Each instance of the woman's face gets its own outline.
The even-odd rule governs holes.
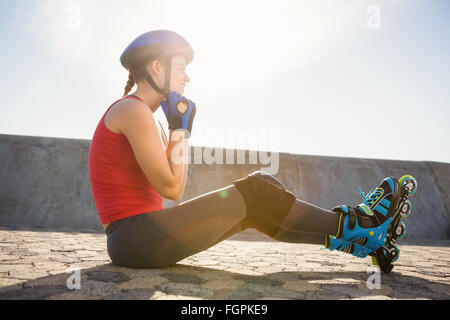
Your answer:
[[[174,91],[183,96],[185,84],[191,80],[186,73],[186,62],[184,56],[180,55],[172,56],[171,65],[170,91]],[[152,64],[151,66],[148,66],[150,74],[153,75],[153,79],[160,88],[163,88],[165,84],[165,77],[167,69],[165,65],[156,60]],[[154,69],[150,71],[150,68]]]
[[[172,66],[170,82],[170,90],[178,93],[183,96],[185,85],[191,80],[186,73],[186,62],[184,56],[174,56],[172,59],[171,66]]]

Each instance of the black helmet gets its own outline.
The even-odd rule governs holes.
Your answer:
[[[194,52],[190,45],[181,35],[169,30],[154,30],[141,35],[131,42],[121,55],[120,60],[122,65],[128,70],[135,68],[134,72],[139,72],[143,75],[156,91],[168,96],[170,84],[170,64],[172,55],[180,54],[184,56],[186,60],[186,64],[188,64],[193,60]],[[150,57],[161,57],[167,59],[168,73],[166,79],[166,84],[164,89],[160,89],[155,83],[143,66],[142,64]]]

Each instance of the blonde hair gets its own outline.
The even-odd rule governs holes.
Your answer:
[[[128,80],[124,90],[124,96],[128,95],[128,94],[131,90],[133,87],[135,83],[134,77],[132,72],[130,71],[128,78]]]

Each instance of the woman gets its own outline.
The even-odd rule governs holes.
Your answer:
[[[334,208],[332,212],[307,203],[298,199],[273,176],[257,171],[222,188],[202,195],[171,208],[162,208],[162,197],[173,200],[180,200],[185,187],[188,167],[182,160],[187,154],[189,140],[197,107],[193,101],[182,96],[185,85],[191,81],[186,72],[186,66],[193,60],[194,52],[188,42],[177,33],[166,30],[155,30],[139,36],[126,48],[121,57],[121,63],[130,73],[124,96],[109,107],[98,124],[90,146],[89,161],[90,179],[94,198],[101,222],[106,231],[108,254],[114,264],[128,267],[145,268],[170,266],[187,257],[208,248],[234,234],[248,228],[254,228],[277,240],[289,242],[317,244],[363,257],[378,249],[386,242],[385,235],[390,223],[397,213],[392,205],[387,206],[389,213],[380,215],[380,201],[398,204],[398,188],[393,188],[392,178],[385,179],[378,187],[384,190],[383,195],[372,193],[365,198],[374,200],[369,208],[366,202],[354,208],[343,206]],[[163,109],[169,124],[169,140],[162,135],[163,131],[156,123],[154,113],[160,105]],[[128,95],[134,84],[138,86],[132,94]]]

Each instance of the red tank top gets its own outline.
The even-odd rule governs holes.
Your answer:
[[[129,96],[118,100],[111,105],[102,117],[96,129],[90,145],[89,156],[89,170],[91,187],[96,207],[102,224],[106,224],[117,220],[147,212],[163,209],[161,197],[149,182],[138,164],[131,147],[126,137],[122,134],[114,133],[105,126],[104,122],[104,118],[106,114],[113,105],[119,101],[128,98],[138,99],[137,97]]]

